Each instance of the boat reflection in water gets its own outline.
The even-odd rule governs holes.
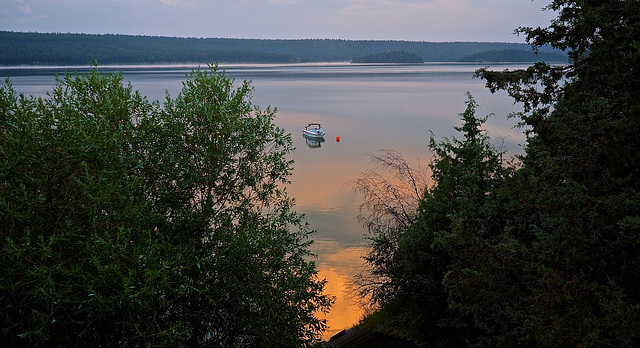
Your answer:
[[[303,136],[305,139],[307,145],[311,148],[317,148],[321,147],[321,143],[325,141],[324,137],[312,137],[305,134],[303,134]]]
[[[317,148],[321,147],[321,143],[324,142],[324,138],[325,132],[321,127],[321,123],[310,123],[306,126],[305,126],[302,132],[307,144],[311,148]]]

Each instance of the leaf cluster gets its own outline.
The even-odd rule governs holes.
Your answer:
[[[381,284],[370,289],[385,320],[379,329],[390,327],[422,346],[605,346],[634,347],[640,342],[640,223],[640,157],[638,140],[640,109],[638,81],[640,77],[640,1],[573,1],[557,0],[548,6],[559,14],[548,28],[521,28],[535,48],[547,45],[567,50],[572,60],[568,65],[554,66],[539,62],[527,69],[498,72],[486,68],[478,71],[491,91],[506,90],[516,101],[524,105],[524,112],[516,114],[527,127],[526,153],[515,166],[507,167],[500,162],[501,152],[491,147],[487,137],[479,128],[485,119],[474,117],[475,104],[470,98],[459,129],[465,139],[437,143],[431,138],[430,149],[435,154],[431,167],[434,184],[425,193],[408,228],[396,229],[393,240],[378,231],[373,231],[372,250],[367,259]]]
[[[9,80],[0,90],[0,255],[1,340],[8,345],[33,345],[158,346],[309,346],[318,340],[326,325],[314,315],[329,308],[332,299],[323,293],[324,281],[318,279],[314,263],[309,261],[310,231],[284,191],[292,166],[286,155],[292,150],[291,137],[273,123],[276,109],[261,110],[251,102],[252,87],[246,81],[236,86],[235,81],[213,65],[187,74],[182,91],[175,99],[168,95],[163,105],[152,103],[123,83],[121,73],[103,74],[96,69],[84,75],[65,75],[46,98],[28,98],[14,91]]]

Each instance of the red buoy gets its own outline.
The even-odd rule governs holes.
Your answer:
[[[336,138],[336,142],[340,142],[340,136],[337,136]]]

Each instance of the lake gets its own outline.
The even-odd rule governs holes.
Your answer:
[[[412,164],[425,166],[431,161],[427,146],[431,130],[437,140],[457,135],[453,127],[460,124],[458,114],[465,110],[466,92],[470,92],[479,104],[478,115],[496,114],[485,124],[495,143],[505,144],[509,153],[520,153],[524,137],[521,130],[513,129],[517,120],[507,120],[508,113],[520,110],[504,92],[493,95],[484,88],[484,81],[473,78],[474,70],[484,66],[473,64],[355,65],[346,63],[284,65],[219,65],[237,81],[251,80],[254,87],[253,102],[264,110],[269,105],[278,109],[276,124],[292,134],[296,149],[291,156],[295,163],[289,194],[296,199],[296,211],[306,214],[306,219],[317,232],[312,250],[318,256],[316,261],[320,275],[328,280],[327,291],[338,299],[327,318],[330,327],[325,338],[357,323],[363,311],[351,301],[345,287],[354,271],[363,265],[362,255],[366,252],[366,231],[357,220],[360,198],[347,183],[373,167],[367,154],[383,149],[398,150]],[[101,71],[121,70],[125,79],[150,100],[165,100],[165,89],[173,98],[179,93],[186,74],[193,66],[157,66],[100,67]],[[0,79],[10,75],[15,90],[40,97],[52,89],[56,73],[63,75],[65,70],[84,72],[87,67],[48,67],[44,68],[0,67]],[[326,133],[325,141],[318,144],[308,143],[300,131],[310,122],[320,122]],[[516,65],[494,65],[494,69],[525,67]]]

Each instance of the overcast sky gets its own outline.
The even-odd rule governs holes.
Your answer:
[[[513,30],[520,26],[546,26],[555,15],[550,11],[541,11],[551,0],[0,0],[0,30],[9,31],[60,32],[103,34],[107,33],[120,34],[202,37],[284,39],[321,38],[367,40],[450,41],[479,41],[524,42],[524,37],[514,35]]]

